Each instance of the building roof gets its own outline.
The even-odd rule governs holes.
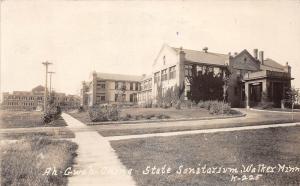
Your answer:
[[[208,64],[219,65],[224,66],[229,59],[229,55],[217,53],[213,53],[208,51],[207,52],[203,51],[192,50],[188,49],[182,49],[185,53],[186,62],[187,61],[199,63],[204,63]],[[181,49],[172,47],[175,51],[179,53]]]
[[[105,80],[123,81],[141,81],[142,77],[143,76],[130,75],[118,74],[102,73],[97,73],[97,78]]]
[[[261,70],[277,71],[278,72],[286,72],[285,70],[285,66],[284,66],[273,60],[269,58],[267,58],[263,61],[265,62],[260,66]]]
[[[151,73],[150,75],[146,75],[142,76],[141,82],[142,81],[148,80],[152,78],[152,77]]]
[[[41,85],[39,85],[31,90],[33,91],[31,92],[40,92],[45,91],[45,87]]]

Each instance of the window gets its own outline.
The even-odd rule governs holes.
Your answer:
[[[130,90],[133,90],[133,82],[130,82]]]
[[[161,80],[164,81],[168,79],[167,76],[167,69],[163,69],[165,70],[162,70],[161,75]]]
[[[134,95],[132,94],[130,94],[130,102],[133,102],[134,98]]]
[[[158,83],[160,80],[160,73],[158,72],[157,71],[154,75],[154,83]]]
[[[138,91],[139,89],[139,83],[135,83],[135,90]]]
[[[176,76],[176,71],[175,66],[173,66],[169,68],[169,79],[174,79]]]
[[[192,74],[192,66],[190,65],[185,65],[185,76],[191,76]]]
[[[125,82],[115,82],[115,89],[118,90],[126,90],[126,86]]]
[[[118,99],[118,94],[115,94],[115,100],[117,103]]]
[[[100,96],[100,100],[103,101],[105,101],[105,96]]]

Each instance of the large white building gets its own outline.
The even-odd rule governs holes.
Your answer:
[[[207,70],[211,71],[214,75],[219,75],[228,70],[231,74],[227,91],[227,99],[233,107],[252,107],[263,101],[269,101],[279,106],[282,100],[286,98],[286,92],[291,86],[291,68],[287,63],[283,65],[269,58],[264,59],[264,52],[254,48],[252,55],[246,50],[233,54],[222,54],[209,51],[205,46],[202,51],[193,50],[182,48],[174,48],[164,43],[152,65],[152,72],[150,75],[134,76],[115,74],[93,73],[91,81],[83,83],[82,102],[83,105],[90,105],[113,102],[119,102],[118,96],[120,96],[120,89],[118,85],[125,87],[122,100],[126,102],[143,104],[150,102],[155,103],[158,91],[157,90],[158,86],[161,87],[163,92],[170,88],[179,87],[185,87],[184,95],[185,99],[190,99],[191,91],[190,83],[188,79],[191,75],[201,73]]]

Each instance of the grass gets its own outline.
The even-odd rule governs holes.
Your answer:
[[[11,140],[16,140],[29,139],[35,137],[50,137],[54,139],[69,138],[74,138],[75,136],[75,135],[70,129],[64,128],[58,128],[50,131],[40,132],[25,132],[5,133],[1,133],[1,135],[2,139]]]
[[[55,127],[66,126],[66,124],[62,118],[59,119],[46,125],[41,122],[41,119],[43,114],[42,112],[32,111],[14,111],[0,110],[0,128],[21,128],[40,127]]]
[[[299,172],[289,173],[263,173],[262,177],[257,181],[231,182],[231,175],[241,176],[240,172],[233,174],[201,174],[197,175],[191,174],[175,174],[179,166],[195,168],[202,165],[212,166],[237,167],[239,171],[243,165],[248,165],[253,164],[256,166],[261,163],[274,166],[279,165],[277,163],[300,167],[299,163],[300,161],[300,127],[290,127],[286,128],[277,128],[256,130],[214,133],[212,134],[200,134],[179,136],[136,139],[117,141],[112,141],[111,144],[124,165],[129,169],[133,169],[133,177],[139,186],[154,185],[251,185],[299,185],[300,181]],[[142,171],[148,166],[161,167],[165,165],[171,168],[171,173],[154,175],[150,174],[142,174]]]
[[[127,120],[141,120],[162,119],[166,119],[170,118],[172,119],[193,118],[213,117],[214,115],[211,115],[208,110],[201,108],[194,108],[188,109],[186,108],[178,110],[174,108],[162,109],[164,108],[125,108],[121,110],[121,118],[127,118]],[[88,112],[82,112],[78,113],[69,113],[70,115],[84,123],[91,123]],[[232,116],[239,113],[231,112]]]
[[[134,135],[142,134],[161,133],[169,132],[186,131],[196,130],[211,129],[218,128],[235,127],[239,127],[257,125],[279,124],[286,123],[296,122],[289,119],[282,119],[278,120],[270,120],[262,121],[237,123],[237,122],[220,123],[201,125],[191,126],[191,125],[184,126],[180,126],[158,127],[150,127],[152,128],[145,126],[146,127],[133,128],[129,128],[123,129],[119,127],[107,129],[103,129],[96,127],[95,128],[102,136],[106,137],[113,136]]]
[[[11,144],[2,144],[0,152],[1,152],[1,185],[67,185],[67,177],[60,173],[60,171],[63,171],[68,167],[72,166],[74,158],[76,154],[77,145],[72,142],[64,140],[54,140],[49,138],[41,137],[33,137],[25,140],[21,140]],[[53,168],[55,167],[59,175],[43,175],[47,168]]]

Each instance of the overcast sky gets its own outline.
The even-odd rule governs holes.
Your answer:
[[[3,92],[17,90],[29,90],[40,84],[44,85],[44,76],[45,68],[41,63],[46,60],[54,63],[49,70],[57,72],[53,77],[54,90],[74,94],[79,93],[81,81],[88,79],[90,72],[94,70],[109,73],[142,74],[151,72],[151,66],[163,43],[173,46],[199,50],[206,46],[213,52],[225,53],[232,52],[239,52],[246,48],[251,54],[254,47],[265,51],[265,57],[273,59],[285,65],[287,60],[292,67],[292,73],[295,78],[294,83],[296,87],[300,87],[300,57],[300,1],[216,1],[212,2],[206,1],[178,1],[174,2],[166,1],[115,1],[111,2],[101,1],[40,1],[2,1],[1,6],[1,88]]]

